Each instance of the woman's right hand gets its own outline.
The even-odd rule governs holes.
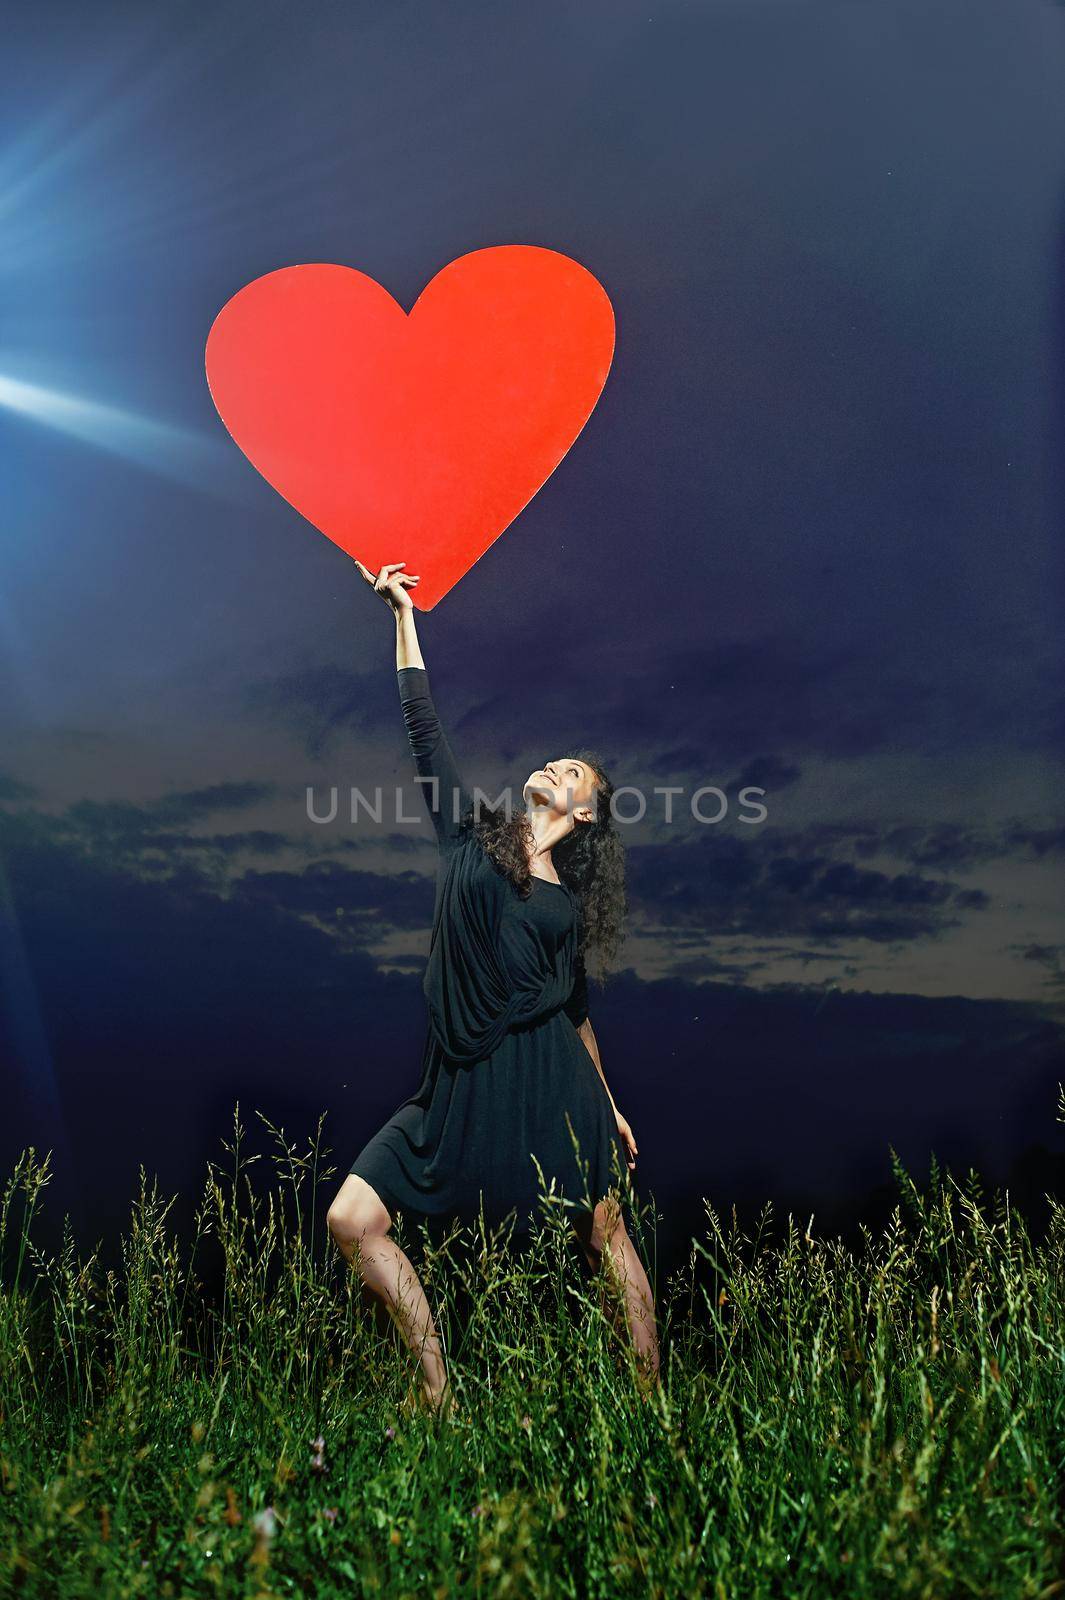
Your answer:
[[[405,566],[405,561],[384,564],[375,576],[358,558],[354,558],[358,569],[364,578],[395,613],[413,609],[413,603],[407,588],[417,584],[419,576],[407,574],[399,570]]]

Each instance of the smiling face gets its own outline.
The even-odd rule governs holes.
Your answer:
[[[575,822],[590,822],[595,820],[595,800],[596,778],[592,768],[574,756],[550,761],[544,767],[530,774],[523,788],[523,798],[530,812],[546,810],[559,817],[564,817],[571,811]]]

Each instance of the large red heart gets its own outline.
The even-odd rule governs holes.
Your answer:
[[[449,591],[521,511],[564,457],[593,410],[609,372],[614,346],[614,318],[608,295],[592,274],[566,255],[541,247],[508,245],[472,251],[444,267],[423,290],[409,316],[380,284],[362,272],[332,263],[283,267],[249,283],[227,302],[213,322],[206,345],[207,380],[217,410],[241,450],[274,488],[324,534],[375,571],[386,561],[405,560],[407,572],[421,574],[412,599],[426,611]]]

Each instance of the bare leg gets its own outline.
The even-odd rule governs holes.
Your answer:
[[[645,1269],[628,1235],[616,1201],[608,1199],[597,1204],[592,1219],[575,1222],[575,1228],[590,1265],[594,1271],[607,1270],[621,1298],[636,1357],[637,1372],[642,1384],[649,1390],[659,1383],[659,1346],[652,1293]]]
[[[405,1253],[387,1234],[394,1220],[374,1189],[361,1178],[350,1174],[341,1186],[326,1216],[330,1232],[346,1259],[357,1266],[363,1286],[379,1305],[383,1306],[421,1366],[424,1398],[434,1409],[444,1401],[448,1385],[442,1348],[422,1285]]]

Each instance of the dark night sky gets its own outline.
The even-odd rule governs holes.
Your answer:
[[[888,1177],[888,1143],[920,1167],[929,1149],[1002,1175],[1034,1143],[1059,1144],[1053,1108],[1063,1066],[1061,513],[1065,499],[1065,9],[1046,0],[628,3],[280,4],[34,6],[6,31],[0,111],[0,462],[4,506],[0,600],[0,969],[9,1107],[3,1157],[31,1140],[57,1149],[64,1205],[99,1229],[125,1208],[141,1161],[172,1189],[196,1186],[237,1097],[300,1134],[324,1111],[340,1167],[418,1081],[433,860],[427,829],[309,822],[305,791],[407,781],[389,618],[346,557],[260,480],[218,422],[203,376],[203,343],[216,312],[250,278],[304,260],[348,263],[379,279],[406,308],[447,261],[488,244],[538,243],[576,257],[605,284],[618,318],[616,359],[600,403],[566,461],[467,577],[419,626],[439,706],[472,780],[513,781],[572,742],[600,749],[619,783],[722,787],[733,802],[722,823],[664,822],[660,801],[627,830],[632,919],[621,971],[591,1005],[608,1078],[641,1143],[640,1183],[678,1213],[700,1195],[818,1205],[829,1219],[848,1214]],[[766,823],[743,826],[735,799],[745,782],[766,788]]]

